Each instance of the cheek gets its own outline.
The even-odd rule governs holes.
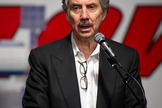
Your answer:
[[[101,23],[102,21],[102,16],[101,15],[97,15],[97,17],[92,17],[92,21],[94,25],[98,27]]]
[[[71,15],[69,18],[69,21],[72,27],[73,28],[74,28],[78,25],[79,21],[77,15],[73,15],[75,16]]]

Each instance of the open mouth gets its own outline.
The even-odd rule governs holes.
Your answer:
[[[84,26],[79,26],[79,29],[84,32],[86,32],[90,30],[91,26],[87,25],[82,25]]]
[[[82,26],[78,26],[82,29],[86,29],[92,27],[89,25],[84,25]]]
[[[78,24],[78,28],[82,31],[80,32],[89,32],[91,28],[93,25],[94,24],[88,21],[82,21]]]

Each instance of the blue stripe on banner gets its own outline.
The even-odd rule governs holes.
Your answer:
[[[21,19],[21,26],[22,28],[26,28],[31,30],[31,47],[33,47],[37,45],[37,39],[38,35],[37,30],[42,31],[45,27],[45,17],[44,19],[45,10],[44,6],[22,6]]]

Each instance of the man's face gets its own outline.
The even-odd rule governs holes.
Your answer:
[[[106,10],[102,12],[102,7],[101,9],[100,1],[98,0],[69,0],[69,8],[68,13],[66,13],[67,18],[70,23],[71,26],[73,30],[74,36],[77,36],[77,38],[85,39],[89,38],[93,38],[93,36],[97,33],[102,21],[103,21],[106,15]]]

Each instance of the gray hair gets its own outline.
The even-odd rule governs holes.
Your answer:
[[[102,10],[103,12],[106,8],[108,11],[109,7],[109,1],[111,0],[100,0],[101,8],[102,6]],[[68,6],[69,0],[62,0],[62,7],[65,12],[68,13]]]

